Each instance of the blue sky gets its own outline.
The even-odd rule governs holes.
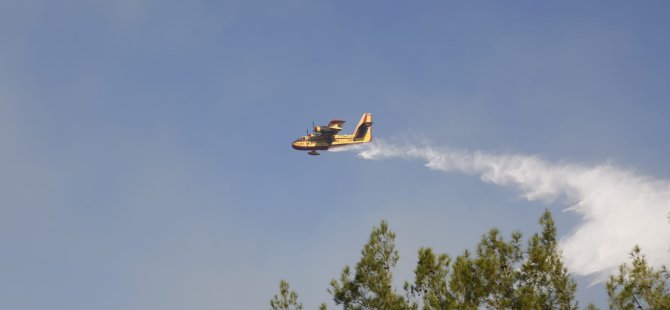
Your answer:
[[[538,229],[537,220],[545,207],[553,210],[561,236],[574,230],[578,219],[561,204],[523,200],[515,190],[483,183],[475,176],[436,173],[422,167],[423,162],[399,160],[366,161],[349,152],[327,153],[315,158],[291,149],[289,144],[312,124],[340,117],[348,131],[363,112],[373,112],[375,139],[387,140],[425,139],[436,145],[471,150],[533,154],[552,162],[595,164],[607,162],[659,180],[670,180],[668,133],[670,68],[669,5],[663,1],[541,4],[531,1],[508,3],[391,2],[229,1],[0,1],[0,275],[0,306],[9,309],[263,309],[277,289],[280,278],[294,285],[307,309],[331,300],[325,290],[346,264],[354,264],[372,226],[386,218],[397,235],[400,254],[397,281],[410,280],[417,249],[426,245],[455,256],[474,244],[493,225],[508,233],[517,228],[529,235]],[[603,286],[587,287],[589,278],[579,278],[579,302],[606,305]]]

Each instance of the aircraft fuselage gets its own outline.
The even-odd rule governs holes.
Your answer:
[[[318,135],[307,135],[309,136],[304,136],[296,140],[292,143],[292,147],[297,150],[309,151],[310,150],[326,150],[330,148],[362,143],[368,142],[369,141],[361,140],[357,141],[354,139],[354,135],[335,135],[331,137],[322,137]]]
[[[357,125],[353,134],[345,134],[341,135],[336,133],[342,130],[341,125],[346,121],[338,120],[333,120],[326,126],[314,126],[314,133],[299,138],[292,143],[292,147],[297,150],[308,151],[310,155],[318,155],[318,150],[327,150],[331,148],[363,143],[370,142],[372,138],[371,130],[372,122],[372,117],[371,113],[364,113]]]

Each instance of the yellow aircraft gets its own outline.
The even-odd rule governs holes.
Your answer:
[[[371,127],[373,123],[371,113],[365,113],[360,120],[353,134],[347,135],[338,135],[345,121],[341,120],[331,120],[327,126],[314,126],[313,133],[299,138],[292,143],[292,147],[297,150],[309,151],[308,155],[319,155],[318,150],[326,150],[330,148],[369,142],[372,140]]]

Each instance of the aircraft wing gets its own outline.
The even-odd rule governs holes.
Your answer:
[[[346,122],[342,120],[331,120],[326,127],[322,128],[323,132],[324,133],[335,134],[339,133],[342,129],[342,125]]]
[[[337,134],[340,130],[337,130],[329,129],[329,127],[323,127],[320,132],[320,137],[323,139],[329,140],[333,138],[333,136]]]
[[[319,126],[315,127],[315,131],[321,134],[321,136],[325,138],[329,138],[335,135],[341,131],[342,129],[342,124],[346,121],[340,120],[331,120],[327,126]]]
[[[346,122],[343,120],[339,120],[335,119],[337,120],[332,120],[328,123],[327,127],[332,128],[339,128],[339,130],[338,131],[342,129],[342,125]]]

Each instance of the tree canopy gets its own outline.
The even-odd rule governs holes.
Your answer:
[[[666,266],[661,270],[656,270],[647,264],[646,259],[637,245],[630,254],[632,262],[623,264],[619,267],[618,274],[610,276],[609,280],[606,285],[607,291],[609,298],[609,305],[611,309],[619,309],[623,310],[634,309],[651,309],[655,310],[666,309],[670,309],[670,292],[666,282],[669,276]]]
[[[564,264],[557,240],[557,232],[551,213],[546,209],[539,220],[541,232],[533,234],[524,247],[521,232],[515,231],[506,239],[496,227],[483,235],[473,251],[466,250],[453,259],[448,254],[436,253],[429,247],[419,248],[413,282],[406,282],[401,290],[393,288],[393,271],[399,258],[395,245],[395,234],[384,219],[373,228],[367,243],[363,246],[360,259],[353,269],[349,266],[344,267],[338,279],[333,279],[328,290],[335,304],[347,310],[380,309],[387,310],[422,309],[426,310],[443,309],[516,309],[569,310],[578,309],[578,303],[575,297],[577,286]],[[611,309],[670,309],[670,293],[667,281],[670,276],[666,267],[655,271],[647,262],[637,245],[631,253],[631,262],[621,265],[617,274],[611,276],[606,286]],[[279,293],[271,302],[272,309],[302,309],[295,292],[289,291],[288,282],[281,280]],[[585,309],[598,309],[590,304]],[[326,309],[326,304],[321,304],[320,309]]]
[[[303,305],[298,302],[298,294],[294,291],[289,289],[289,284],[286,280],[281,280],[279,285],[280,289],[279,295],[275,295],[273,299],[270,302],[271,308],[274,310],[303,310]]]

